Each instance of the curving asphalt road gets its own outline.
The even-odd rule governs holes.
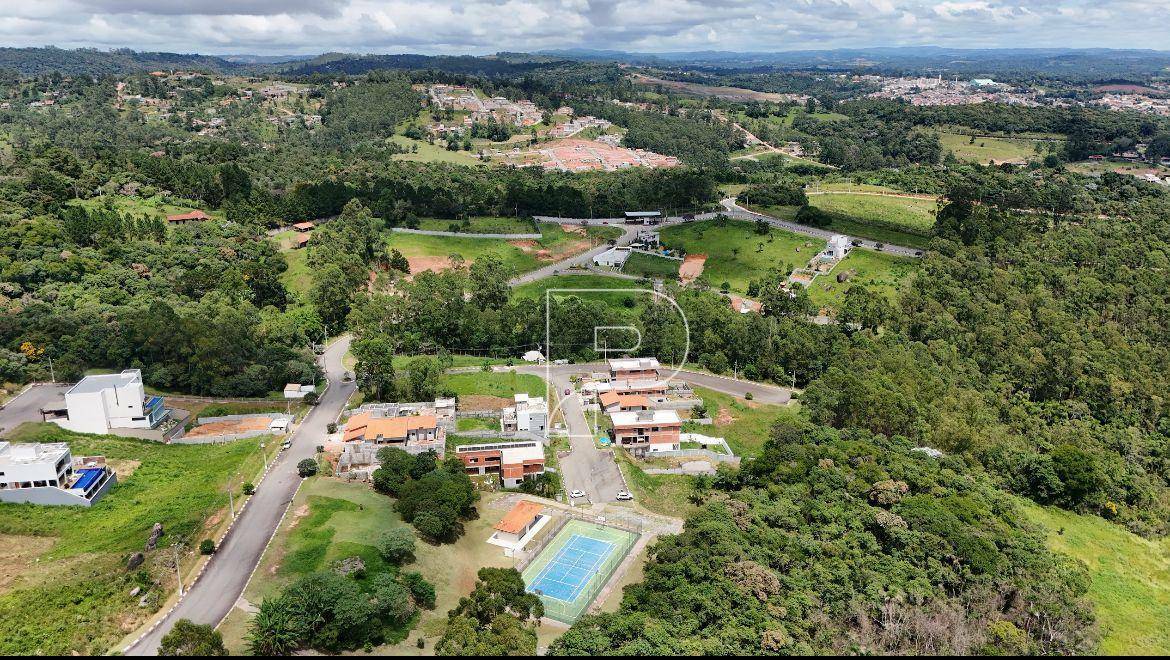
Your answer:
[[[160,624],[124,650],[126,655],[157,655],[161,639],[179,619],[186,618],[196,623],[216,625],[228,614],[243,591],[253,571],[302,481],[295,468],[299,460],[315,457],[316,448],[325,438],[327,425],[336,420],[355,387],[354,382],[342,382],[345,370],[341,360],[349,349],[350,339],[345,336],[331,343],[323,356],[322,361],[330,384],[317,406],[312,409],[293,433],[291,448],[281,453],[201,576]]]
[[[813,237],[827,241],[832,236],[840,233],[784,220],[749,210],[737,204],[733,196],[720,201],[727,216],[734,218],[748,220],[763,220],[771,225],[788,231]],[[919,258],[923,255],[921,249],[884,243],[879,247],[879,242],[855,237],[851,237],[851,241],[855,241],[864,247],[878,251],[905,257]]]

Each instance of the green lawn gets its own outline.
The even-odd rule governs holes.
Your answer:
[[[456,428],[458,432],[483,430],[496,431],[500,430],[500,419],[493,417],[470,417],[457,419]]]
[[[465,165],[478,165],[482,164],[475,151],[448,151],[442,141],[437,141],[434,145],[422,140],[414,140],[401,135],[394,135],[389,139],[394,143],[406,148],[409,152],[393,155],[394,160],[422,162],[438,162]],[[409,151],[412,147],[417,150],[413,153]]]
[[[661,231],[662,242],[669,248],[680,248],[691,254],[707,254],[703,276],[716,288],[726,281],[736,293],[746,293],[749,280],[760,278],[770,269],[788,264],[801,268],[825,245],[822,241],[774,228],[765,235],[757,234],[755,223],[744,221],[727,221],[723,227],[715,220],[685,223],[665,228]]]
[[[307,263],[307,250],[303,249],[282,251],[288,268],[281,275],[281,280],[285,287],[295,295],[305,300],[312,287],[312,272]]]
[[[942,131],[939,136],[943,151],[952,151],[958,160],[977,162],[982,164],[1010,162],[1015,163],[1022,163],[1032,160],[1039,160],[1043,158],[1043,154],[1038,155],[1035,150],[1036,140],[1028,139],[997,137],[976,137],[972,144],[970,135]]]
[[[511,241],[499,239],[464,237],[434,236],[395,232],[387,232],[387,249],[398,249],[406,258],[445,257],[458,254],[468,263],[489,254],[494,254],[521,273],[533,270],[587,250],[622,230],[609,227],[590,227],[585,235],[566,232],[559,224],[543,223],[540,227],[543,238],[532,241]]]
[[[638,252],[632,252],[622,268],[622,274],[634,275],[656,279],[674,280],[678,278],[680,261],[659,256]]]
[[[934,199],[843,193],[826,194],[810,196],[810,204],[834,215],[866,225],[924,236],[928,236],[935,223],[935,210],[937,203]]]
[[[445,374],[441,381],[441,387],[450,389],[459,396],[472,395],[483,395],[510,398],[517,393],[527,393],[531,396],[545,397],[546,393],[545,381],[537,375],[523,374],[513,371],[502,372],[480,372],[453,374]]]
[[[1092,581],[1089,592],[1104,633],[1100,651],[1109,655],[1164,655],[1170,647],[1170,540],[1165,538],[1154,540],[1144,539],[1097,516],[1081,515],[1050,507],[1041,507],[1020,499],[1026,517],[1048,530],[1048,547],[1083,561],[1088,566]]]
[[[7,587],[0,585],[0,652],[8,654],[104,654],[157,610],[174,590],[174,568],[168,565],[172,544],[183,543],[185,572],[194,566],[196,557],[189,551],[225,523],[229,484],[236,494],[238,506],[242,482],[256,480],[263,465],[257,446],[265,438],[253,438],[220,445],[165,445],[146,440],[74,434],[51,424],[23,425],[7,436],[12,441],[68,442],[75,456],[105,455],[114,469],[127,475],[92,508],[0,504],[0,540],[26,539],[0,554],[4,572],[18,577]],[[126,571],[125,562],[131,552],[142,550],[154,523],[162,523],[165,532],[155,551],[149,552],[141,571]],[[136,586],[148,587],[149,605],[143,609],[129,591]]]
[[[624,450],[619,450],[615,453],[619,466],[636,501],[651,512],[684,519],[697,511],[698,507],[689,501],[689,496],[693,491],[693,477],[686,475],[662,475],[646,474],[640,466],[645,463],[629,458]]]
[[[426,230],[451,231],[454,224],[454,230],[465,233],[485,233],[530,234],[536,232],[533,221],[527,218],[507,217],[480,216],[459,220],[436,218],[420,218],[418,229]]]
[[[156,217],[185,213],[202,208],[200,204],[194,201],[155,194],[145,198],[136,196],[110,195],[80,200],[74,200],[70,202],[87,208],[100,208],[106,204],[112,203],[113,207],[119,211],[132,214]],[[222,213],[218,211],[208,211],[204,209],[213,218],[222,219]]]
[[[601,275],[560,275],[546,278],[517,287],[513,291],[513,300],[528,300],[543,307],[548,289],[618,289],[622,291],[588,292],[566,291],[554,293],[557,298],[573,296],[586,300],[596,300],[602,302],[625,317],[636,317],[641,314],[654,295],[645,291],[648,287],[638,281]]]
[[[852,250],[830,273],[818,276],[812,283],[808,290],[811,301],[819,307],[837,308],[844,300],[845,291],[850,287],[856,285],[864,285],[870,290],[884,295],[893,303],[920,263],[918,259],[895,256],[862,248]],[[846,282],[837,282],[836,275],[848,272],[853,273]]]
[[[764,443],[771,435],[771,428],[779,419],[794,419],[800,408],[794,404],[785,406],[757,403],[697,386],[695,391],[707,406],[708,415],[716,422],[711,425],[688,425],[687,431],[715,437],[724,437],[736,455],[748,457],[758,454]],[[721,420],[721,412],[727,413]]]

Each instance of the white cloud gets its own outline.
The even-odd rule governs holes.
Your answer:
[[[492,52],[498,50],[528,51],[549,48],[585,47],[646,51],[713,49],[736,51],[809,49],[924,44],[958,47],[1168,47],[1164,18],[1170,10],[1170,0],[1116,0],[1100,2],[1089,0],[794,0],[41,0],[0,7],[0,45],[10,46],[115,47],[186,52],[279,54],[316,53],[331,50],[355,52]]]

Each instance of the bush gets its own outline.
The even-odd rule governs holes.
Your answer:
[[[384,532],[377,541],[376,546],[379,554],[388,562],[397,566],[413,560],[415,549],[415,537],[413,531],[405,526],[400,526]]]
[[[158,655],[163,656],[227,656],[228,652],[223,642],[222,634],[209,625],[203,624],[196,624],[187,619],[180,619],[161,640]]]
[[[315,392],[307,392],[303,397],[303,403],[310,406],[314,406],[318,404],[319,400],[319,395]]]
[[[249,482],[245,482],[242,487],[243,494],[249,496],[255,493],[255,487],[253,483]]]
[[[212,555],[216,550],[216,546],[213,540],[209,539],[205,539],[201,541],[199,548],[200,555]]]
[[[302,459],[297,465],[298,475],[303,478],[307,478],[315,475],[318,471],[318,463],[313,459]]]
[[[436,602],[436,595],[434,587],[419,572],[409,572],[402,575],[402,581],[404,585],[409,591],[414,601],[420,608],[427,609],[434,609]]]

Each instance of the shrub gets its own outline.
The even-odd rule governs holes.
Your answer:
[[[404,585],[409,591],[414,601],[420,608],[427,609],[434,609],[436,602],[436,595],[434,587],[419,572],[409,572],[402,575],[402,581]]]
[[[255,485],[250,482],[245,482],[242,487],[243,494],[249,496],[255,493]]]
[[[212,555],[216,550],[216,546],[213,540],[209,539],[205,539],[200,542],[199,550],[200,554],[205,555]]]
[[[383,533],[377,541],[376,547],[380,555],[388,562],[395,565],[400,565],[413,560],[415,549],[415,537],[413,531],[402,525],[389,530]]]
[[[298,475],[303,478],[314,476],[318,471],[318,467],[317,462],[313,459],[302,459],[297,465]]]
[[[229,653],[224,645],[222,634],[209,625],[203,624],[196,624],[187,619],[180,619],[161,640],[158,655],[163,656],[225,656]]]

